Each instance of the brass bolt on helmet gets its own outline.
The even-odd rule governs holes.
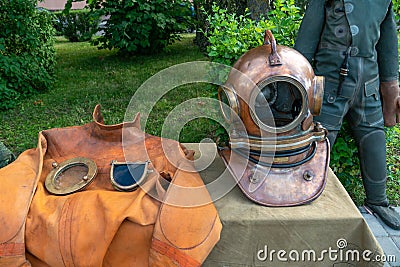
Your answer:
[[[219,88],[218,94],[224,119],[230,124],[230,133],[229,148],[220,150],[220,154],[228,168],[237,180],[239,186],[248,198],[258,203],[269,206],[291,206],[307,203],[317,198],[322,192],[326,183],[327,169],[329,165],[329,143],[326,137],[327,131],[318,123],[313,122],[313,115],[318,115],[322,106],[323,88],[324,81],[323,77],[315,76],[312,68],[308,61],[298,52],[291,48],[277,45],[271,32],[267,30],[265,34],[263,45],[250,50],[240,57],[233,67],[225,84]],[[242,160],[248,160],[247,169],[239,171],[231,153],[241,155]],[[237,129],[235,118],[244,125],[245,131]]]

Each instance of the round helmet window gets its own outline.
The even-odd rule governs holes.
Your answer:
[[[262,128],[270,129],[279,132],[287,131],[293,129],[304,117],[306,106],[306,94],[305,90],[301,84],[295,80],[289,77],[274,77],[263,81],[252,91],[251,103],[254,109],[252,111],[253,120]]]

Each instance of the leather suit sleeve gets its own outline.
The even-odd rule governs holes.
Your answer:
[[[305,12],[297,37],[294,48],[295,49],[305,56],[310,63],[312,62],[314,55],[317,51],[321,35],[323,30],[325,18],[325,0],[311,0]]]
[[[29,207],[39,179],[42,162],[42,150],[38,148],[28,150],[23,153],[12,163],[0,169],[0,220],[1,224],[0,237],[0,266],[31,266],[25,257],[25,223]]]
[[[398,64],[398,40],[396,26],[392,4],[390,4],[387,15],[381,25],[380,30],[380,38],[376,46],[378,56],[378,60],[380,79],[381,82],[387,82],[391,81],[398,80],[399,65]]]

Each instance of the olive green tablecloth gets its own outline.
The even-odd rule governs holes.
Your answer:
[[[384,266],[376,260],[384,253],[359,211],[333,172],[329,170],[326,187],[322,195],[316,200],[310,204],[296,207],[272,208],[259,205],[248,200],[237,186],[215,202],[223,227],[220,240],[211,252],[203,266],[222,266],[226,267],[249,266]],[[206,184],[208,184],[219,177],[225,168],[224,164],[217,154],[214,144],[204,144],[202,148],[201,162],[197,159],[196,166],[208,161],[213,163],[206,168],[199,171]],[[198,144],[185,144],[185,146],[196,151],[196,156],[200,156]],[[371,260],[367,262],[362,259]]]

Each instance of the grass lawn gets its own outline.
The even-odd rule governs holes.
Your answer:
[[[1,128],[0,140],[17,155],[25,150],[36,146],[38,132],[50,128],[84,124],[92,120],[91,114],[96,104],[101,104],[106,124],[122,123],[128,105],[134,93],[141,84],[153,75],[166,68],[181,63],[207,59],[193,43],[194,35],[183,35],[182,41],[176,43],[170,47],[169,52],[161,53],[156,55],[121,57],[115,51],[105,50],[100,50],[86,42],[76,43],[71,43],[63,39],[57,39],[56,45],[57,59],[56,73],[57,81],[52,90],[32,96],[24,100],[14,109],[0,113]],[[188,99],[199,97],[211,97],[215,91],[211,86],[203,84],[191,84],[176,88],[163,97],[155,107],[149,117],[149,123],[145,131],[151,134],[160,135],[163,119],[174,106]],[[218,126],[215,122],[202,119],[198,119],[187,124],[180,137],[182,142],[198,142],[206,137],[212,138]]]
[[[123,57],[117,55],[115,51],[99,50],[86,42],[78,43],[71,43],[63,39],[58,39],[56,44],[57,58],[56,74],[57,80],[52,90],[32,96],[20,102],[18,106],[8,111],[0,112],[0,140],[17,155],[25,150],[36,146],[39,131],[51,128],[85,124],[92,120],[92,111],[96,104],[101,104],[106,124],[113,124],[122,122],[129,102],[137,89],[150,77],[162,70],[180,63],[202,60],[208,60],[193,43],[193,35],[184,35],[181,41],[171,45],[169,51],[155,55]],[[200,82],[179,87],[171,91],[157,103],[149,117],[148,124],[144,130],[148,133],[160,136],[163,120],[174,107],[186,100],[198,97],[215,97],[215,87]],[[400,127],[392,128],[388,145],[388,195],[393,204],[400,206]],[[205,119],[197,119],[187,123],[180,134],[179,141],[184,142],[198,142],[207,137],[215,140],[216,132],[219,127],[216,122]],[[364,198],[361,180],[356,177],[351,184],[345,185],[347,190],[357,205],[361,204]]]

